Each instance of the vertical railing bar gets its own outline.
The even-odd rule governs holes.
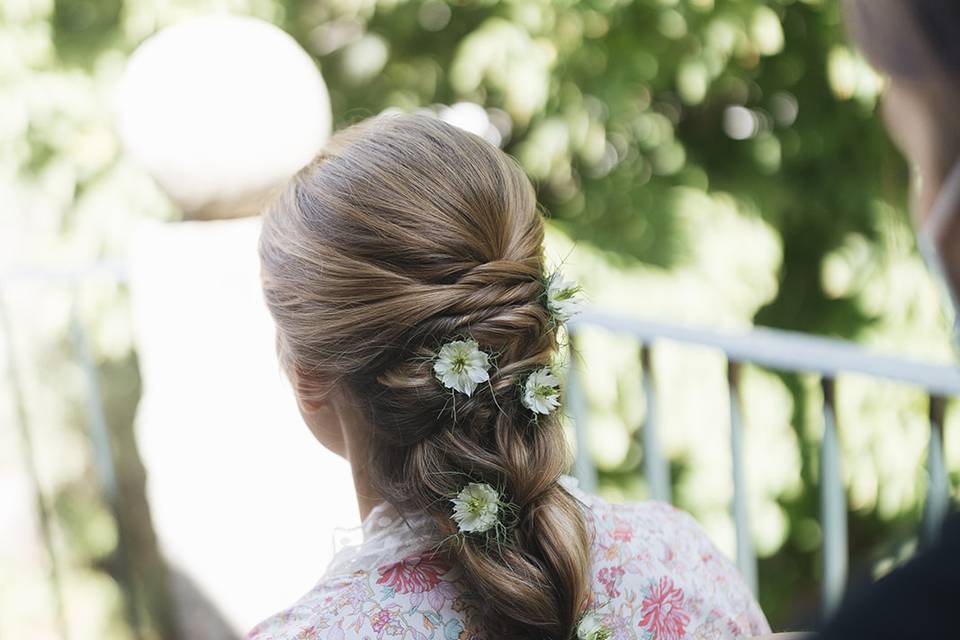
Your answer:
[[[845,588],[848,564],[847,515],[846,496],[842,473],[841,457],[836,418],[835,381],[831,378],[823,378],[822,382],[824,427],[820,459],[821,516],[823,531],[823,571],[822,602],[824,617],[829,616],[841,602]]]
[[[118,494],[115,467],[111,450],[111,440],[107,426],[105,411],[102,402],[101,391],[95,365],[93,361],[86,335],[75,306],[70,310],[70,328],[71,340],[77,360],[83,374],[87,392],[85,396],[88,433],[92,444],[95,463],[102,486],[110,505],[115,504]]]
[[[946,399],[941,396],[929,396],[929,425],[930,429],[927,466],[928,483],[923,515],[923,545],[927,546],[933,543],[939,535],[942,524],[948,510],[950,498],[949,480],[944,457],[943,432],[946,409]]]
[[[41,536],[48,558],[51,590],[54,603],[56,623],[61,637],[65,640],[69,638],[63,585],[60,573],[59,559],[53,539],[50,509],[40,479],[35,457],[35,451],[31,432],[29,426],[21,379],[14,350],[13,328],[7,312],[3,288],[0,282],[0,328],[7,346],[7,373],[14,405],[15,417],[20,434],[22,453],[32,485]]]
[[[746,582],[753,592],[757,593],[758,582],[757,571],[757,559],[752,540],[749,521],[748,496],[744,468],[744,452],[743,419],[740,396],[740,364],[732,361],[728,363],[727,373],[730,415],[730,435],[733,489],[733,516],[735,524],[736,546],[736,563]]]
[[[70,310],[70,333],[75,354],[82,371],[86,386],[86,409],[88,429],[99,477],[117,528],[117,543],[116,558],[120,580],[126,582],[125,611],[131,632],[135,638],[141,638],[137,592],[130,565],[120,496],[117,484],[117,475],[112,452],[111,437],[109,432],[97,370],[83,325],[80,318],[75,299]]]
[[[576,442],[576,452],[573,471],[579,481],[579,485],[585,492],[595,492],[597,485],[597,473],[592,460],[589,441],[589,410],[585,393],[580,380],[580,372],[579,355],[575,346],[576,335],[572,332],[567,335],[569,364],[564,395],[566,400],[566,404],[574,423]]]
[[[671,499],[671,492],[669,466],[660,449],[658,435],[658,414],[654,373],[652,362],[651,345],[642,344],[640,348],[642,375],[642,385],[646,412],[643,430],[643,448],[644,470],[652,499],[670,503]]]

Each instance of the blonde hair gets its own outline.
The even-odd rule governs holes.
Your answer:
[[[313,162],[298,173],[265,213],[261,242],[263,289],[277,326],[281,354],[301,373],[337,379],[364,410],[373,430],[369,469],[381,495],[402,512],[427,512],[435,522],[436,546],[460,568],[483,604],[483,631],[495,638],[569,638],[588,598],[590,563],[588,534],[580,503],[556,481],[569,463],[566,442],[555,413],[537,418],[520,403],[520,384],[526,375],[549,364],[557,348],[557,329],[545,305],[542,221],[531,182],[510,157],[478,137],[425,115],[377,117],[339,132]],[[470,480],[499,487],[518,512],[503,541],[494,544],[474,536],[457,537],[449,500]],[[432,359],[442,343],[469,336],[495,358],[489,382],[467,397],[444,388],[432,374]]]

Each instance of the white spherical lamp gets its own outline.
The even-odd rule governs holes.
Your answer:
[[[186,217],[197,219],[236,217],[257,213],[269,191],[311,160],[331,134],[331,114],[328,92],[316,64],[291,36],[268,22],[249,17],[223,15],[197,18],[173,25],[148,38],[130,58],[118,91],[119,133],[126,149],[182,208]]]

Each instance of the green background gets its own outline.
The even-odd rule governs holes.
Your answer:
[[[0,10],[0,169],[7,200],[0,211],[0,266],[121,259],[135,223],[147,218],[174,220],[180,214],[141,170],[121,155],[107,102],[128,54],[149,34],[174,21],[214,10],[251,14],[279,24],[318,60],[329,89],[337,128],[392,107],[414,109],[467,101],[485,106],[500,130],[505,150],[517,156],[550,214],[549,252],[578,278],[594,305],[634,316],[734,328],[755,324],[849,339],[892,353],[938,362],[951,361],[933,287],[917,256],[906,212],[908,169],[888,139],[877,116],[882,81],[846,43],[840,5],[832,0],[593,0],[584,2],[333,0],[327,1],[4,0]],[[816,619],[820,531],[817,523],[817,448],[822,430],[820,389],[816,378],[750,369],[744,371],[751,522],[761,559],[759,600],[775,628],[809,627]],[[10,292],[11,311],[23,324],[27,324],[24,352],[47,379],[57,379],[57,395],[36,384],[27,388],[41,468],[62,532],[69,591],[85,603],[98,638],[130,636],[117,585],[109,578],[116,538],[83,440],[82,383],[65,357],[68,302],[61,293]],[[927,399],[918,391],[849,375],[837,383],[850,519],[853,580],[867,579],[910,550],[915,541],[924,485]],[[724,364],[716,354],[665,344],[654,352],[666,450],[678,505],[691,510],[726,551],[732,549]],[[591,450],[600,470],[601,491],[613,499],[640,499],[647,495],[638,440],[646,409],[641,394],[637,345],[600,332],[586,332],[581,343],[591,412]],[[124,288],[107,284],[88,288],[79,311],[96,330],[93,338],[121,464],[137,465],[130,429],[138,386]],[[0,599],[18,615],[43,615],[43,598],[22,587],[25,579],[0,572]],[[955,486],[960,472],[958,428],[947,425],[947,460]],[[163,603],[155,600],[139,618],[148,637],[163,629]],[[14,430],[5,430],[7,457],[20,455]],[[12,417],[12,399],[0,393],[0,413]],[[44,321],[22,322],[38,306]]]

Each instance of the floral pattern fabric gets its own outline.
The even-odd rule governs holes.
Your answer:
[[[578,490],[565,478],[565,484],[583,504],[592,540],[592,609],[614,640],[713,640],[743,638],[770,632],[767,621],[735,567],[711,543],[690,515],[657,501],[615,506]],[[364,543],[334,559],[322,581],[290,608],[264,621],[250,632],[248,640],[384,640],[490,640],[480,625],[480,603],[456,567],[427,552],[398,556],[385,561],[391,550],[406,551],[416,546],[418,522],[402,519],[387,505],[377,506],[364,523]]]

